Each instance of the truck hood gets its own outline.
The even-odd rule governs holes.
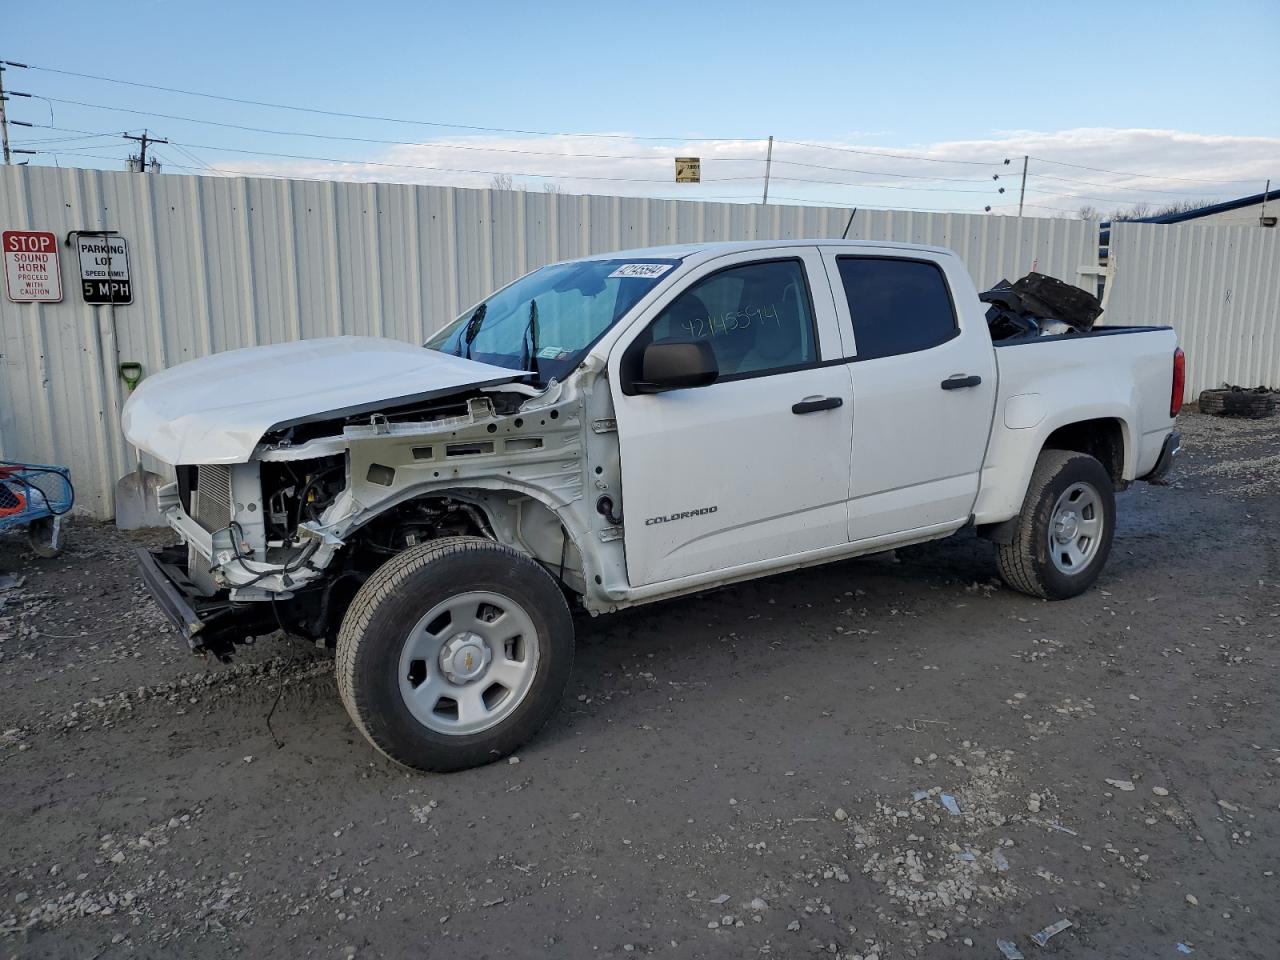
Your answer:
[[[462,389],[508,382],[521,377],[520,372],[442,353],[392,339],[365,337],[330,337],[235,350],[187,362],[146,378],[136,389],[124,407],[122,424],[129,442],[169,464],[246,463],[264,434],[273,428],[318,419],[372,412],[389,405],[446,395]]]

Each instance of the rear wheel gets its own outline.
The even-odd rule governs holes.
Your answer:
[[[568,681],[573,659],[573,628],[568,607],[555,581],[538,563],[511,548],[478,537],[440,539],[404,552],[377,571],[358,591],[345,617],[338,637],[336,668],[340,693],[352,720],[370,742],[392,760],[423,771],[448,771],[479,765],[507,755],[533,736],[553,712]]]
[[[1033,596],[1050,599],[1065,599],[1083,593],[1095,582],[1107,560],[1114,534],[1115,518],[1114,486],[1104,466],[1092,456],[1067,451],[1045,450],[1038,459],[1011,542],[997,546],[998,567],[1003,580],[1013,588]]]

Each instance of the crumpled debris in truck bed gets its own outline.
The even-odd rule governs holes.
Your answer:
[[[1033,272],[1012,283],[1003,279],[989,290],[979,294],[979,299],[992,305],[986,315],[993,341],[999,341],[1027,337],[1052,336],[1075,332],[1081,333],[1089,331],[1102,311],[1099,299],[1084,290],[1049,276]]]

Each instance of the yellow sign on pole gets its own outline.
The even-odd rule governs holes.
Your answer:
[[[700,157],[675,157],[675,179],[677,183],[700,183]]]

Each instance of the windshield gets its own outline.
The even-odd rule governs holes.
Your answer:
[[[428,348],[512,369],[531,371],[540,384],[555,378],[561,380],[575,367],[587,350],[680,262],[672,259],[609,259],[546,266],[514,282],[453,321],[426,342]]]

